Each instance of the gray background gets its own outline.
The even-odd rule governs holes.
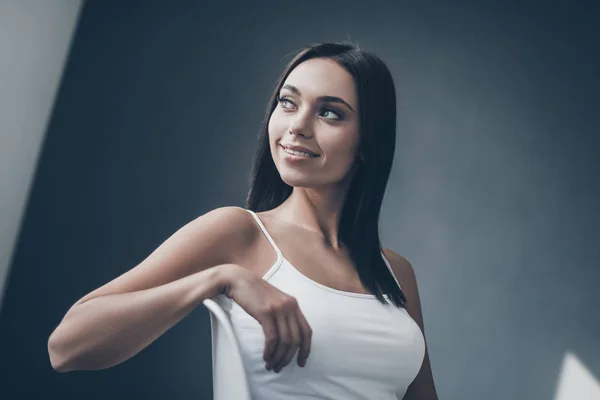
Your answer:
[[[46,340],[72,302],[135,265],[182,225],[211,209],[226,205],[243,205],[248,189],[248,174],[269,92],[289,56],[309,42],[349,39],[384,58],[394,75],[399,99],[398,136],[395,159],[382,214],[382,243],[407,257],[417,271],[432,367],[440,399],[550,399],[555,395],[565,352],[572,352],[596,378],[600,375],[600,321],[596,308],[600,301],[600,209],[598,114],[600,82],[599,36],[595,29],[597,11],[589,4],[553,3],[542,8],[523,2],[378,2],[285,2],[237,3],[88,1],[84,6],[46,136],[12,262],[0,322],[0,379],[9,399],[45,394],[67,399],[147,398],[205,399],[211,397],[210,332],[207,310],[200,308],[135,357],[109,370],[60,374],[52,371],[46,352]]]
[[[31,188],[36,167],[49,121],[82,3],[80,0],[0,0],[0,308],[1,310],[6,279]]]

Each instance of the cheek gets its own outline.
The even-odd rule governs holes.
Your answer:
[[[355,153],[358,146],[358,136],[355,132],[344,130],[345,131],[334,132],[330,132],[329,135],[323,135],[322,146],[328,150],[325,151],[335,154],[339,160],[339,158],[350,158]]]
[[[280,118],[275,111],[271,116],[269,120],[268,127],[268,131],[269,137],[271,142],[278,141],[282,136],[282,131],[283,133],[282,127],[283,125]]]
[[[285,129],[284,124],[283,118],[282,117],[278,112],[276,109],[271,115],[268,126],[269,131],[270,135],[277,136],[281,136],[281,132]]]
[[[268,131],[269,147],[270,145],[271,153],[274,155],[278,149],[278,145],[283,136],[282,132],[285,132],[283,125],[281,121],[281,118],[277,116],[274,112],[269,120],[267,127]]]

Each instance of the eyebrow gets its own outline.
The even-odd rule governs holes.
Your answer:
[[[345,101],[342,98],[333,96],[319,96],[317,99],[318,101],[325,102],[339,103],[344,105],[349,108],[352,112],[356,111]],[[292,85],[288,84],[287,84],[282,87],[282,89],[286,89],[289,90],[299,96],[301,96],[301,93],[299,89]]]

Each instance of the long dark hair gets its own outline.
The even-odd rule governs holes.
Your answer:
[[[364,286],[384,304],[388,304],[382,293],[387,293],[396,307],[404,307],[406,299],[383,260],[379,234],[379,216],[394,156],[396,131],[396,97],[393,79],[385,63],[377,56],[350,44],[340,43],[317,43],[305,47],[290,61],[277,81],[270,98],[258,140],[258,147],[253,163],[250,179],[251,188],[246,201],[246,208],[256,212],[270,210],[282,204],[294,190],[282,180],[272,158],[269,142],[268,126],[271,115],[277,105],[277,96],[289,73],[302,62],[314,58],[328,58],[335,61],[352,75],[356,86],[359,105],[360,133],[360,143],[356,154],[362,154],[362,161],[358,163],[355,174],[350,184],[342,211],[338,241],[346,247]]]

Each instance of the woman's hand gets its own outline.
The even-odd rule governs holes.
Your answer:
[[[263,357],[267,369],[272,369],[277,373],[292,360],[297,350],[299,350],[297,360],[299,366],[304,367],[310,351],[311,344],[312,330],[300,309],[296,299],[286,294],[245,268],[231,264],[225,273],[225,285],[222,293],[232,299],[261,324],[265,335],[265,346]]]

